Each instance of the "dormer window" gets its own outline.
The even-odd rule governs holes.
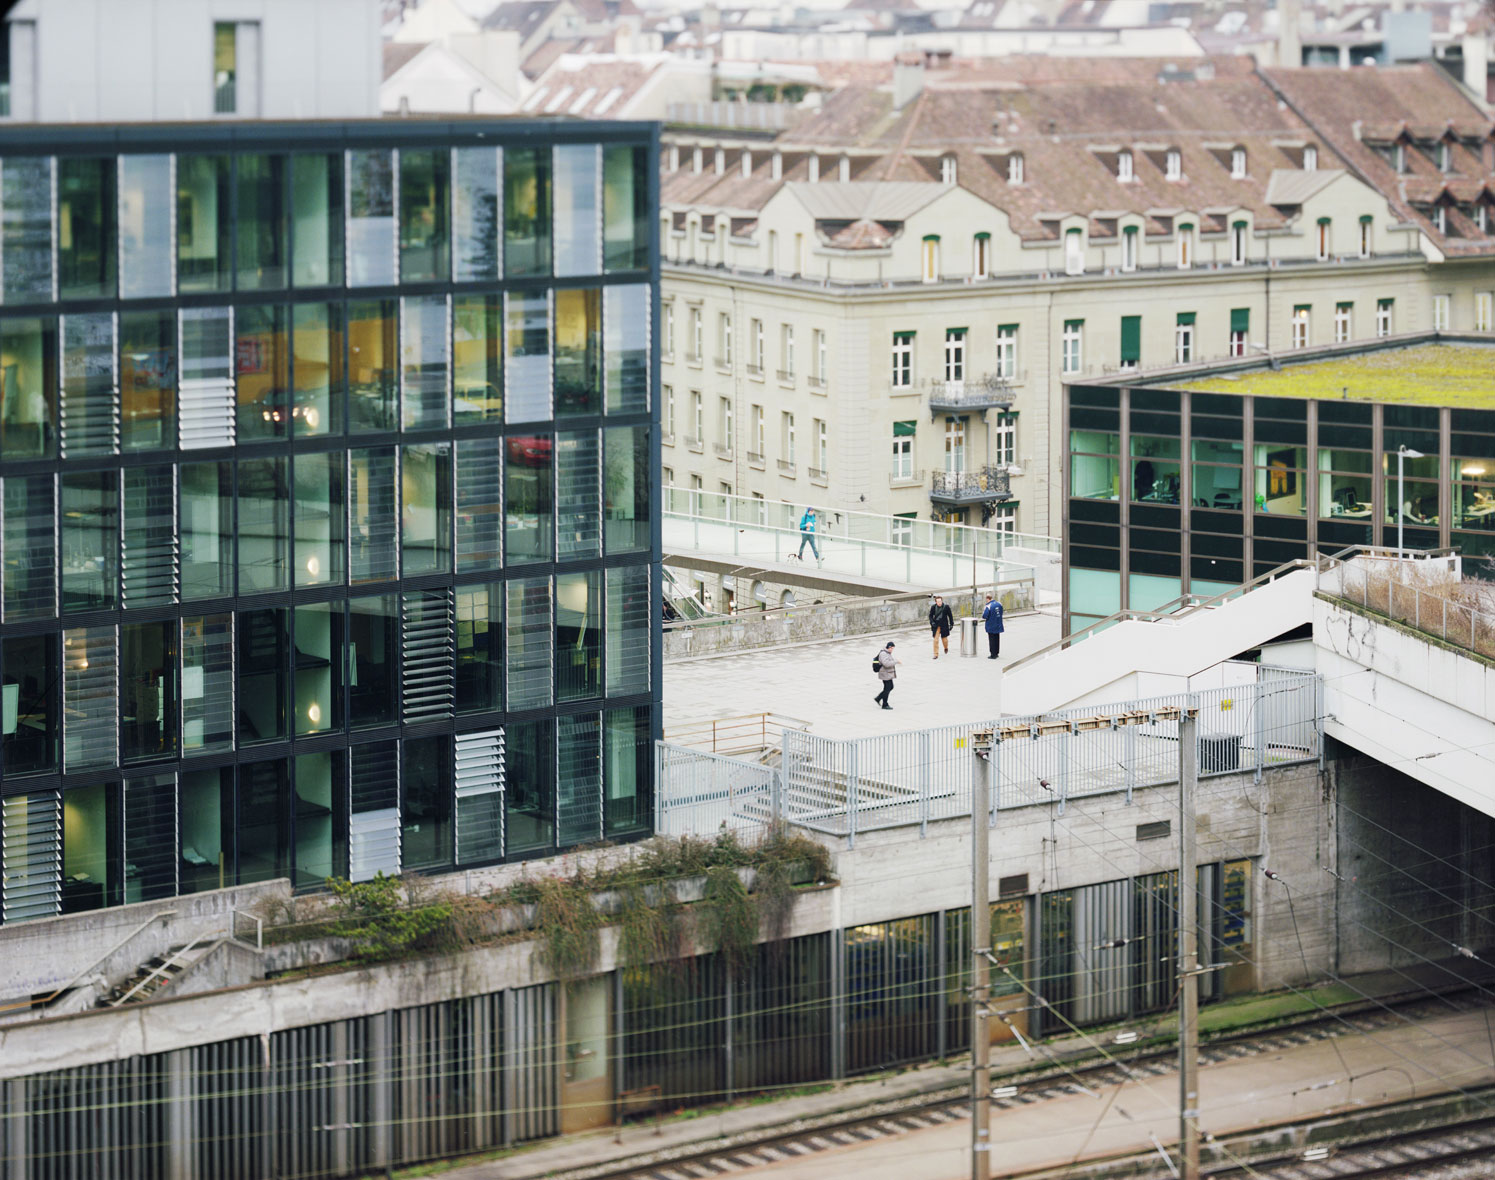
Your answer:
[[[1192,266],[1194,251],[1194,226],[1190,223],[1180,223],[1177,228],[1177,268],[1186,270]]]
[[[851,162],[849,156],[843,156],[839,158],[838,171],[838,178],[840,182],[845,183],[851,181]]]
[[[1447,206],[1439,205],[1433,208],[1433,221],[1436,228],[1440,234],[1447,234]]]
[[[671,172],[675,172],[679,171],[680,159],[679,149],[678,145],[671,145],[668,154],[668,167]]]
[[[1014,185],[1023,183],[1024,177],[1024,161],[1021,153],[1013,153],[1007,157],[1007,175],[1008,183]]]
[[[1248,223],[1244,221],[1234,221],[1231,228],[1231,259],[1232,265],[1244,265],[1247,260]]]
[[[1489,233],[1489,209],[1487,205],[1483,203],[1477,206],[1476,217],[1477,227],[1482,234]]]
[[[782,177],[783,160],[781,152],[774,152],[771,157],[771,178],[779,181]]]
[[[692,156],[692,171],[696,174],[700,174],[702,170],[703,158],[701,148],[698,146],[693,149]]]
[[[939,252],[940,240],[937,235],[928,235],[922,239],[922,278],[924,282],[934,282],[940,279],[940,263]]]
[[[984,278],[989,277],[991,268],[990,253],[991,237],[989,233],[983,231],[976,234],[973,240],[973,276],[977,278]]]
[[[1122,235],[1121,266],[1122,271],[1127,272],[1135,271],[1137,267],[1138,254],[1139,230],[1136,226],[1129,226],[1124,228]]]
[[[1393,164],[1395,171],[1399,174],[1403,174],[1407,171],[1406,164],[1406,146],[1402,143],[1398,143],[1394,146],[1393,153]]]
[[[1332,246],[1332,226],[1330,218],[1320,218],[1317,223],[1316,230],[1316,257],[1318,261],[1327,261],[1330,257]]]
[[[1234,148],[1231,152],[1231,178],[1236,179],[1244,179],[1247,175],[1247,155],[1244,148]]]
[[[1359,221],[1359,258],[1369,258],[1372,253],[1372,246],[1373,218],[1369,215],[1363,215]]]
[[[1436,153],[1436,161],[1439,171],[1446,173],[1452,170],[1452,160],[1451,145],[1445,141],[1441,141],[1437,144]]]
[[[807,165],[808,171],[808,179],[811,184],[819,181],[819,157],[813,154],[809,156]]]
[[[1119,153],[1117,160],[1117,180],[1122,183],[1129,183],[1135,180],[1133,155],[1130,151],[1124,150]]]
[[[957,161],[953,155],[948,155],[941,158],[940,163],[940,182],[947,185],[953,185],[957,183]]]
[[[752,174],[753,168],[752,155],[750,151],[743,151],[741,158],[741,175],[745,178],[750,178]]]
[[[714,155],[714,171],[716,175],[723,175],[725,171],[726,154],[724,149],[716,148]]]
[[[1317,147],[1310,145],[1304,148],[1303,159],[1303,170],[1309,172],[1316,171],[1318,158]]]
[[[1080,275],[1084,273],[1085,269],[1084,236],[1080,228],[1071,228],[1065,232],[1065,273],[1069,275]]]
[[[1165,156],[1165,178],[1169,181],[1180,181],[1182,177],[1182,169],[1181,152],[1176,149],[1169,149]]]

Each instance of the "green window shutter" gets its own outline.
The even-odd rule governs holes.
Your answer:
[[[1085,321],[1082,319],[1073,319],[1071,320],[1065,320],[1064,325],[1065,329],[1075,328],[1076,329],[1083,327]]]
[[[1331,218],[1325,216],[1317,218],[1317,224],[1322,225],[1331,224]]]
[[[912,340],[916,334],[914,331],[895,331],[893,335],[894,341],[903,341]]]
[[[1339,302],[1335,305],[1337,310],[1353,309],[1353,302],[1347,302]]]
[[[1394,304],[1394,299],[1388,298],[1383,299],[1377,299],[1377,307],[1392,307]]]
[[[1231,309],[1230,318],[1230,332],[1249,333],[1250,313],[1248,308]]]
[[[1309,305],[1294,305],[1294,312],[1305,311],[1311,311],[1311,304]]]
[[[1121,351],[1120,360],[1122,364],[1140,364],[1141,316],[1124,316],[1121,320]]]
[[[1359,221],[1362,223],[1368,223],[1373,221],[1373,216],[1369,214],[1364,214],[1359,217]]]
[[[917,421],[894,421],[893,428],[894,437],[905,437],[914,436],[916,433]]]
[[[990,239],[991,235],[988,231],[978,231],[974,236],[977,240],[984,239]]]
[[[1196,318],[1196,313],[1192,312],[1181,312],[1177,314],[1177,325],[1194,325]]]

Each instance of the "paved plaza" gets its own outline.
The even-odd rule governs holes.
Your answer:
[[[958,631],[951,636],[951,652],[934,661],[928,627],[787,647],[724,654],[668,662],[664,672],[664,723],[666,731],[698,722],[769,711],[810,722],[815,733],[834,738],[848,738],[955,723],[993,719],[1005,705],[999,699],[1000,667],[1060,638],[1059,615],[1042,611],[1008,618],[1000,662],[987,659],[985,633],[978,634],[979,656],[965,659],[958,655]],[[883,711],[872,702],[881,686],[871,668],[872,657],[891,638],[900,661],[891,711]],[[1021,702],[1007,701],[1005,710],[1021,712]]]

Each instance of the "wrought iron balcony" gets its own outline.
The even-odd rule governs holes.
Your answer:
[[[986,374],[980,377],[963,381],[934,382],[930,387],[929,402],[932,416],[939,413],[983,411],[992,408],[1008,409],[1014,401],[1014,393],[1008,379],[994,374]]]
[[[930,497],[933,502],[954,505],[967,505],[992,501],[1003,501],[1011,498],[1010,477],[1006,468],[984,467],[973,471],[932,473]]]

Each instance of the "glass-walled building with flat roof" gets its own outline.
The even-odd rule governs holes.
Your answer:
[[[659,531],[649,492],[660,476],[652,425],[657,359],[650,330],[657,301],[657,136],[652,124],[478,121],[18,128],[0,133],[0,720],[0,918],[7,922],[283,877],[303,888],[334,877],[442,869],[536,856],[587,842],[649,833],[653,740],[659,732]]]
[[[1155,610],[1186,594],[1209,598],[1295,559],[1361,545],[1396,545],[1399,525],[1407,548],[1457,547],[1467,558],[1495,556],[1495,348],[1488,336],[1435,334],[1279,355],[1275,362],[1237,361],[1151,375],[1118,376],[1109,383],[1069,385],[1066,392],[1065,634],[1071,633],[1123,609]],[[1495,568],[1474,561],[1470,573]]]

